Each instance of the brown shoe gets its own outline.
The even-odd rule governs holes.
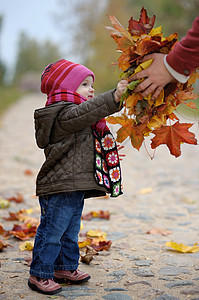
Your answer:
[[[54,274],[54,281],[60,283],[66,283],[68,282],[74,284],[79,284],[88,281],[90,279],[90,275],[89,274],[79,270],[72,271],[74,272],[63,270],[59,270],[61,271],[55,271]]]
[[[30,275],[28,282],[28,285],[31,289],[43,294],[52,295],[53,295],[61,291],[62,289],[62,287],[52,279],[46,279],[38,278],[34,276]]]

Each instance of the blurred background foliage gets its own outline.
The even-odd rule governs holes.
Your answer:
[[[104,26],[112,26],[107,15],[114,15],[126,29],[131,15],[135,20],[139,19],[140,13],[142,6],[147,10],[149,18],[156,14],[156,19],[154,27],[162,26],[163,30],[164,36],[168,36],[174,32],[178,32],[180,40],[191,26],[194,19],[198,14],[199,8],[199,0],[138,0],[100,0],[73,0],[69,1],[63,0],[57,0],[57,10],[54,14],[53,19],[58,32],[62,31],[63,39],[62,45],[56,45],[48,40],[42,42],[27,35],[26,32],[21,32],[18,38],[18,45],[15,65],[11,79],[6,81],[7,68],[0,56],[0,91],[2,96],[8,86],[10,91],[14,90],[13,102],[16,97],[16,90],[29,91],[39,91],[39,85],[41,73],[46,65],[61,58],[70,59],[77,63],[81,63],[93,70],[96,76],[95,89],[97,94],[108,90],[115,87],[118,81],[120,70],[118,70],[116,64],[119,55],[116,51],[116,45]],[[0,18],[0,35],[3,29],[3,14]],[[2,101],[0,99],[0,111]]]

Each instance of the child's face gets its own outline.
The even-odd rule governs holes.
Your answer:
[[[87,76],[82,82],[76,91],[78,93],[84,97],[88,100],[92,99],[94,96],[93,79],[93,77],[91,76]]]

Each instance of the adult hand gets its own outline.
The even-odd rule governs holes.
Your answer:
[[[129,78],[130,81],[137,80],[143,78],[147,78],[139,84],[134,90],[134,92],[141,92],[142,96],[145,97],[151,93],[153,92],[152,99],[153,100],[155,100],[158,96],[165,85],[174,80],[174,78],[167,69],[164,64],[164,58],[165,54],[158,53],[155,53],[147,55],[140,61],[144,62],[150,59],[154,59],[152,63],[149,67],[144,70],[137,73]]]

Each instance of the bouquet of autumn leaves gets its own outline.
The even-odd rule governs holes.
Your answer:
[[[176,82],[172,82],[166,85],[158,97],[154,100],[151,99],[151,93],[148,97],[143,98],[141,93],[134,93],[133,90],[139,83],[143,79],[130,82],[121,98],[121,102],[124,107],[121,115],[115,117],[111,116],[106,119],[110,124],[120,124],[121,128],[117,132],[117,140],[120,144],[129,136],[132,146],[139,150],[146,137],[150,136],[151,133],[155,135],[151,140],[151,148],[154,149],[161,144],[166,144],[169,149],[171,154],[177,157],[181,155],[180,147],[181,143],[187,143],[196,145],[197,141],[194,134],[188,130],[194,124],[186,123],[180,123],[178,118],[175,113],[176,107],[182,103],[193,109],[197,109],[196,103],[186,100],[194,100],[198,97],[193,91],[193,83],[199,78],[199,74],[195,71],[191,75],[187,83],[183,84]],[[147,16],[147,12],[143,7],[138,22],[131,17],[127,31],[114,16],[109,16],[111,22],[114,27],[105,27],[110,32],[111,36],[117,44],[117,49],[121,54],[118,60],[119,68],[123,70],[120,76],[123,79],[127,79],[134,74],[150,66],[152,59],[140,64],[140,59],[144,56],[156,52],[168,54],[177,41],[178,37],[177,32],[167,37],[163,37],[161,26],[154,29],[155,15],[151,18]]]

